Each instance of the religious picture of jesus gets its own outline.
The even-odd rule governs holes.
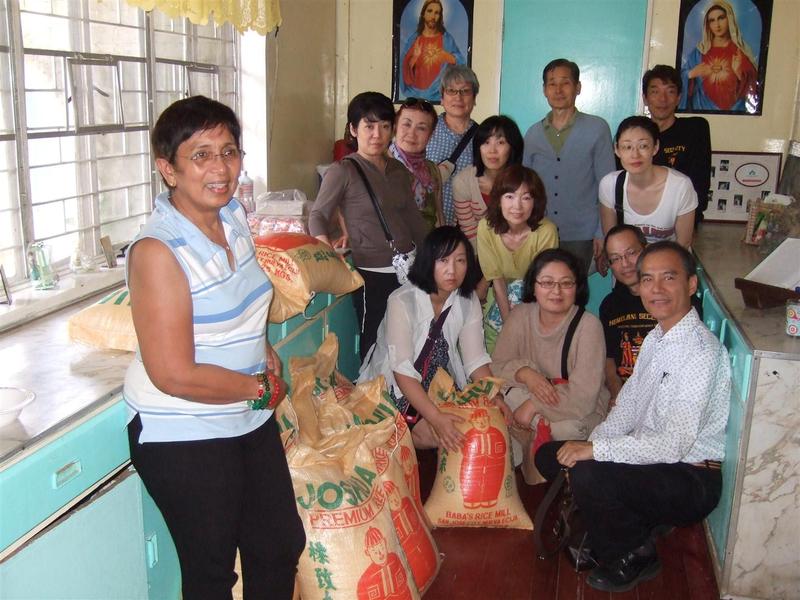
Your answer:
[[[441,75],[449,64],[470,64],[472,8],[473,0],[394,0],[393,79],[394,101],[399,102],[410,97],[422,98],[435,103],[441,102]]]
[[[677,112],[761,115],[769,32],[773,0],[682,0],[681,5],[677,66],[682,78],[682,90]]]

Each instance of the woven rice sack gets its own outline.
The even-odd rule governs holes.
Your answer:
[[[395,529],[390,508],[372,452],[365,440],[366,432],[363,427],[353,427],[328,437],[316,449],[299,442],[291,447],[287,455],[299,513],[304,525],[307,542],[297,567],[302,600],[344,600],[391,599],[414,600],[420,597]],[[392,422],[386,422],[371,444],[382,445],[392,434]]]
[[[394,526],[418,589],[422,595],[433,582],[440,568],[442,559],[429,528],[427,518],[418,506],[416,500],[406,484],[403,467],[397,455],[399,448],[396,444],[398,437],[395,432],[386,442],[379,438],[374,440],[373,428],[378,428],[377,432],[380,437],[384,423],[373,425],[363,425],[367,432],[366,442],[371,449],[383,490],[386,495]]]
[[[330,246],[311,236],[301,233],[291,233],[287,232],[267,235],[254,238],[257,260],[272,282],[274,293],[269,312],[269,322],[279,323],[303,312],[315,293],[324,292],[338,295],[351,292],[363,286],[363,280],[356,270],[339,256]]]
[[[451,377],[440,368],[429,387],[429,396],[441,411],[460,416],[465,421],[458,426],[466,438],[462,451],[453,454],[440,446],[438,453],[438,466],[432,491],[424,506],[427,515],[434,527],[485,527],[533,529],[533,525],[519,497],[512,461],[508,428],[501,412],[491,400],[500,388],[501,380],[494,378],[484,378],[469,385],[461,392],[456,391]]]
[[[68,334],[71,340],[81,342],[97,348],[130,351],[135,351],[137,347],[137,339],[133,324],[128,289],[124,287],[111,293],[96,303],[82,310],[71,317],[68,322]]]
[[[418,464],[410,429],[388,395],[385,380],[381,377],[355,385],[335,369],[338,352],[338,341],[334,333],[329,333],[315,354],[309,357],[292,357],[288,363],[293,392],[294,404],[301,427],[301,439],[313,445],[324,435],[353,424],[373,424],[389,419],[395,422],[398,450],[393,456],[401,463],[406,485],[412,494],[416,505],[423,517],[427,521],[421,501]],[[328,408],[323,414],[320,408],[325,400],[337,403],[351,412],[343,414]],[[313,427],[315,431],[306,431],[307,427]]]

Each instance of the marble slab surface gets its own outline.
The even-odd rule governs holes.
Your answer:
[[[23,410],[18,420],[0,429],[0,468],[21,451],[52,435],[78,418],[112,402],[121,391],[125,372],[134,355],[130,352],[98,350],[69,340],[67,332],[67,318],[98,299],[102,294],[19,327],[0,334],[0,386],[26,388],[36,393],[36,400]]]
[[[739,597],[794,600],[800,597],[800,434],[800,362],[771,359],[761,359],[758,369],[758,378],[743,480],[727,592]]]
[[[744,277],[765,258],[758,247],[745,244],[741,241],[745,228],[743,224],[717,223],[704,223],[695,238],[693,249],[714,289],[716,297],[729,312],[752,347],[756,356],[772,356],[793,360],[800,360],[800,337],[791,337],[785,333],[785,308],[760,309],[748,308],[744,304],[740,290],[735,288],[734,278]]]

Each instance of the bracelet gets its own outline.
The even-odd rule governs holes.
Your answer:
[[[270,409],[275,408],[271,401],[277,398],[278,384],[277,377],[269,371],[265,372],[259,372],[255,375],[259,383],[258,398],[247,400],[247,405],[253,410],[257,410]]]

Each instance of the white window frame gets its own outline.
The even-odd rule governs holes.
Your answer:
[[[90,156],[79,156],[77,151],[73,161],[87,172],[88,189],[76,188],[78,194],[68,197],[77,204],[78,225],[54,234],[34,237],[34,209],[37,205],[31,195],[30,141],[44,138],[79,137],[110,133],[122,134],[148,131],[156,121],[157,98],[163,91],[156,89],[156,68],[165,67],[182,69],[183,89],[172,90],[171,96],[185,97],[191,94],[190,82],[195,74],[212,75],[212,96],[221,94],[221,69],[227,69],[226,90],[224,100],[239,114],[241,93],[241,54],[240,37],[229,24],[221,37],[227,55],[233,54],[232,64],[223,66],[191,60],[158,57],[154,51],[157,36],[154,17],[144,12],[137,28],[143,28],[144,56],[109,55],[86,52],[75,52],[23,47],[23,32],[19,0],[0,0],[0,4],[5,4],[7,23],[0,25],[9,28],[9,46],[0,50],[10,49],[15,133],[0,134],[0,141],[12,141],[16,149],[17,204],[10,209],[17,211],[19,238],[14,240],[0,240],[0,250],[13,248],[14,268],[5,270],[17,272],[10,282],[12,286],[24,283],[28,276],[24,253],[29,244],[77,234],[82,251],[97,257],[103,255],[99,240],[102,235],[102,229],[120,220],[143,221],[152,208],[152,200],[163,187],[147,142],[144,152],[137,152],[140,161],[146,152],[149,169],[147,181],[124,185],[123,190],[149,185],[149,198],[145,209],[131,212],[128,204],[122,217],[102,220],[100,216],[101,195],[119,189],[100,186],[97,173],[98,157],[93,155],[93,139],[77,146],[88,148]],[[90,113],[88,122],[65,100],[65,111],[73,110],[66,127],[35,130],[29,129],[24,72],[26,55],[46,56],[64,62],[63,89],[77,99],[76,81],[72,78],[74,70],[84,68],[89,72],[92,65],[114,69],[115,89],[99,92],[114,95],[114,123],[92,124]],[[125,124],[121,95],[121,80],[120,65],[126,61],[142,64],[144,68],[145,123]],[[198,40],[209,31],[185,21],[174,20],[178,34],[185,38],[186,57],[195,58]],[[90,23],[88,6],[97,0],[69,0],[75,28],[88,28]],[[63,271],[68,267],[68,259],[62,257],[55,265]],[[111,239],[118,248],[131,239]],[[58,199],[49,202],[65,202]]]

